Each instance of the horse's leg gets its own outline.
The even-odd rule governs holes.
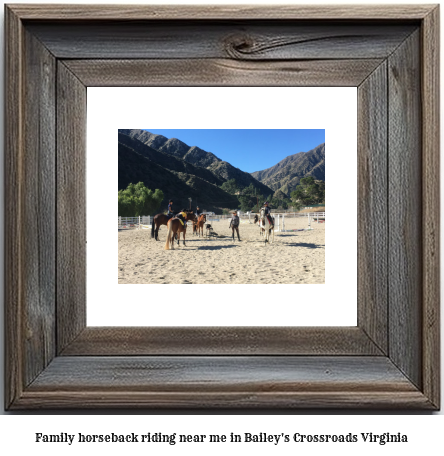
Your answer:
[[[185,247],[186,246],[185,242],[185,238],[186,230],[184,230],[183,233],[183,246]]]

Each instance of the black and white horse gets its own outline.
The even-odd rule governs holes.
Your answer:
[[[269,242],[274,242],[274,225],[269,222],[268,218],[265,214],[265,210],[266,209],[262,208],[260,214],[260,228],[264,230],[265,234],[265,243]],[[270,230],[272,235],[272,240],[270,241]]]

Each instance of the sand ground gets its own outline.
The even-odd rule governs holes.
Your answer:
[[[222,220],[218,222],[212,222],[212,226],[219,237],[198,237],[192,234],[192,227],[188,225],[185,248],[181,239],[179,248],[175,243],[175,250],[164,250],[167,231],[165,226],[161,227],[159,234],[159,241],[152,240],[150,230],[119,230],[118,236],[119,256],[118,265],[119,271],[118,278],[119,284],[261,284],[312,284],[325,282],[325,223],[312,223],[310,231],[275,232],[274,243],[264,244],[257,225],[242,222],[240,226],[241,241],[232,241],[229,220]],[[285,229],[305,229],[309,227],[306,217],[286,218]]]

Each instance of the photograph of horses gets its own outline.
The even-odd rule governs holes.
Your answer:
[[[175,129],[118,129],[118,284],[325,284],[325,130],[319,129],[243,129]]]

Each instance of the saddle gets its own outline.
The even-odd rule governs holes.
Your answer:
[[[260,219],[262,224],[265,225],[265,217],[269,218],[268,219],[269,224],[272,226],[274,226],[273,220],[272,219],[270,215],[266,215],[268,216],[265,216]]]
[[[179,220],[182,225],[183,227],[184,225],[184,223],[181,218],[177,217],[173,217],[173,220]]]

